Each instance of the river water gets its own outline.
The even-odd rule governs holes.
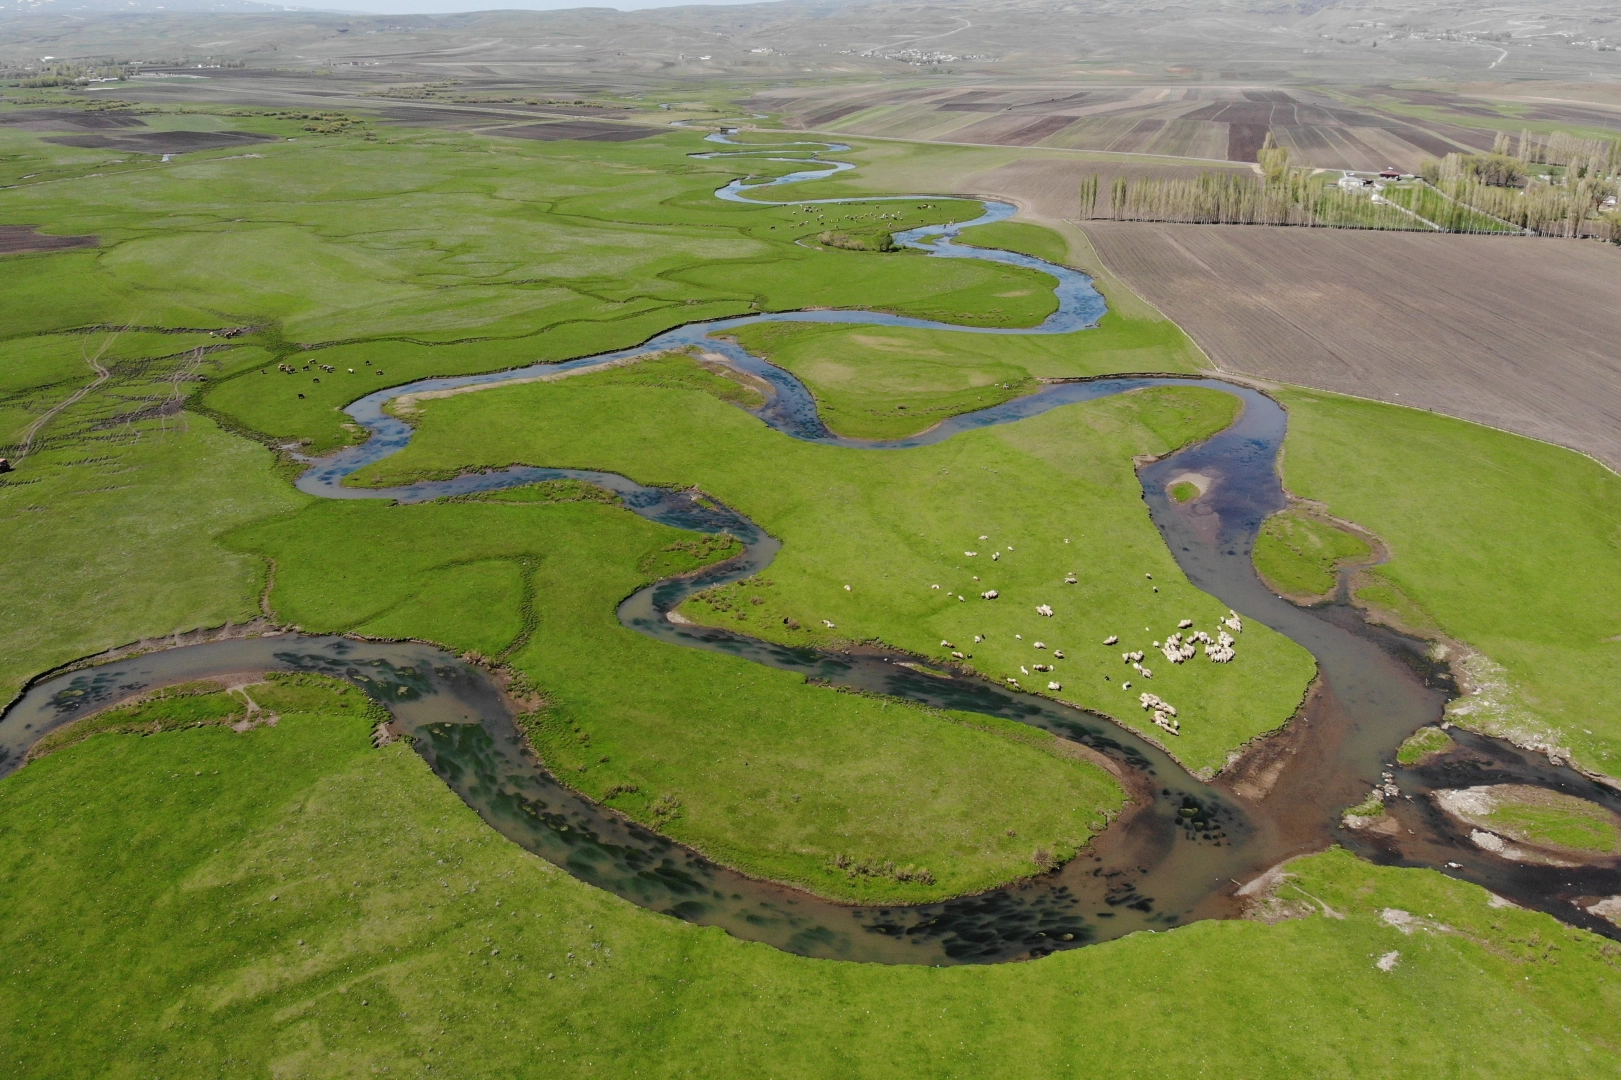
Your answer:
[[[1234,889],[1285,858],[1339,842],[1378,862],[1434,866],[1574,923],[1620,938],[1616,927],[1573,904],[1575,898],[1621,893],[1621,868],[1615,861],[1576,870],[1521,865],[1484,853],[1428,801],[1427,792],[1459,781],[1530,783],[1589,798],[1621,813],[1618,795],[1580,775],[1495,740],[1460,734],[1460,750],[1414,769],[1393,769],[1395,749],[1413,730],[1438,720],[1451,689],[1447,672],[1426,660],[1423,644],[1368,625],[1345,603],[1304,610],[1272,594],[1254,574],[1250,550],[1263,519],[1287,504],[1275,466],[1288,420],[1279,404],[1257,390],[1216,379],[1123,376],[1048,385],[1026,397],[954,418],[907,440],[875,441],[838,438],[823,425],[810,392],[794,377],[715,334],[760,321],[831,322],[993,334],[1072,333],[1094,324],[1106,307],[1086,275],[1027,256],[966,247],[954,239],[958,228],[1007,218],[1015,207],[988,201],[985,214],[959,226],[933,226],[896,235],[897,242],[940,258],[986,258],[1052,275],[1059,309],[1038,327],[1023,330],[970,328],[864,311],[782,312],[711,321],[670,330],[633,349],[484,375],[425,380],[367,395],[346,410],[372,433],[366,443],[313,463],[296,485],[314,496],[415,502],[568,477],[613,489],[634,513],[679,529],[733,534],[746,545],[742,555],[688,577],[665,580],[632,594],[617,611],[624,626],[676,646],[721,652],[836,685],[1032,724],[1106,755],[1135,800],[1075,861],[1034,880],[936,904],[882,907],[844,905],[736,873],[569,790],[536,760],[513,724],[513,705],[484,672],[432,646],[285,633],[180,647],[74,671],[35,684],[0,720],[0,776],[19,767],[28,747],[47,732],[147,689],[207,677],[272,670],[321,672],[350,680],[387,706],[431,768],[496,830],[579,878],[648,908],[802,955],[890,963],[943,964],[1012,960],[1238,912]],[[754,414],[787,436],[874,452],[937,442],[974,428],[1010,423],[1065,405],[1155,386],[1200,386],[1234,394],[1244,407],[1231,428],[1139,470],[1144,499],[1171,552],[1194,585],[1306,647],[1317,660],[1321,683],[1284,735],[1258,757],[1265,763],[1207,783],[1191,775],[1160,747],[1105,717],[894,652],[827,653],[763,642],[731,631],[673,623],[665,616],[698,589],[755,575],[781,547],[743,514],[690,493],[645,487],[616,474],[562,468],[516,467],[384,489],[346,487],[343,478],[407,445],[412,429],[382,410],[397,396],[537,377],[687,344],[700,345],[769,383],[773,394]],[[1390,801],[1399,834],[1361,834],[1340,827],[1341,808],[1358,803],[1389,769],[1401,793]],[[818,161],[817,167],[754,186],[735,180],[716,195],[745,202],[747,192],[828,176],[844,164]],[[1184,505],[1169,499],[1167,486],[1187,471],[1210,478],[1208,491]]]

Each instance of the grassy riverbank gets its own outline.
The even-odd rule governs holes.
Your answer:
[[[1133,456],[1162,453],[1227,426],[1237,405],[1230,395],[1194,388],[1163,388],[1067,407],[1009,426],[966,433],[939,445],[906,451],[846,450],[798,442],[700,391],[632,386],[589,374],[555,383],[504,387],[425,403],[413,443],[403,452],[358,475],[364,483],[391,483],[422,473],[439,475],[465,467],[518,462],[613,470],[650,484],[694,485],[749,516],[785,543],[769,571],[709,603],[689,602],[691,616],[796,645],[872,640],[947,660],[957,650],[980,672],[1036,690],[1058,681],[1059,695],[1165,739],[1192,768],[1220,768],[1230,749],[1283,723],[1294,711],[1315,668],[1304,650],[1256,623],[1246,627],[1236,663],[1153,664],[1150,683],[1121,661],[1121,653],[1167,637],[1184,617],[1208,626],[1227,609],[1187,583],[1148,517],[1132,467]],[[1149,687],[1180,710],[1182,736],[1163,736],[1137,704],[1138,693]]]
[[[1330,593],[1336,585],[1336,572],[1343,562],[1367,558],[1372,550],[1364,540],[1332,524],[1291,508],[1274,515],[1263,524],[1254,546],[1253,557],[1255,568],[1265,582],[1279,593],[1299,597],[1320,597]]]
[[[18,1079],[114,1073],[179,1077],[391,1074],[467,1076],[1137,1077],[1150,1059],[1155,1070],[1195,1076],[1240,1060],[1248,1077],[1592,1077],[1613,1070],[1621,1049],[1614,1028],[1617,946],[1538,914],[1489,906],[1487,893],[1429,872],[1376,868],[1335,852],[1295,862],[1278,898],[1300,917],[1280,923],[1209,922],[1056,955],[1034,963],[933,970],[803,960],[629,906],[522,852],[485,826],[402,743],[374,751],[365,720],[310,711],[240,734],[218,726],[145,736],[99,735],[0,780],[0,899],[10,916],[0,928],[0,1054]],[[1388,908],[1415,914],[1422,928],[1404,933],[1380,915]]]
[[[550,699],[526,724],[547,766],[572,786],[756,876],[800,883],[828,896],[868,900],[920,900],[982,889],[1036,871],[1038,848],[1067,859],[1122,803],[1120,788],[1101,768],[1065,756],[1052,738],[1025,726],[831,690],[745,660],[660,644],[622,627],[614,614],[619,600],[656,575],[688,568],[667,564],[693,537],[604,504],[441,503],[412,506],[322,501],[290,516],[236,531],[231,546],[269,556],[278,567],[271,603],[279,617],[313,631],[421,638],[508,659]],[[926,867],[933,882],[848,874],[833,863],[841,855],[863,864]]]
[[[889,327],[833,327],[804,323],[760,324],[743,328],[735,335],[749,350],[794,373],[814,394],[825,423],[836,433],[850,437],[888,439],[916,434],[951,416],[986,407],[1033,392],[1044,379],[1082,378],[1122,372],[1193,373],[1200,371],[1202,357],[1175,325],[1159,319],[1121,316],[1110,311],[1095,328],[1068,335],[996,338]]]
[[[1461,665],[1482,692],[1461,698],[1449,710],[1456,723],[1537,743],[1569,747],[1583,764],[1611,775],[1621,773],[1621,691],[1612,671],[1621,651],[1621,564],[1615,542],[1621,531],[1621,478],[1590,459],[1557,447],[1436,414],[1297,389],[1281,395],[1291,414],[1282,471],[1293,492],[1326,503],[1333,514],[1368,528],[1391,546],[1391,560],[1372,571],[1358,596],[1414,625],[1460,640],[1483,655]]]
[[[270,454],[217,428],[320,451],[357,439],[339,408],[362,393],[428,375],[486,371],[626,346],[692,319],[817,304],[867,305],[984,325],[1035,324],[1052,308],[1045,276],[1017,269],[899,254],[814,250],[795,242],[831,227],[878,217],[898,228],[972,216],[978,204],[948,199],[800,210],[721,203],[710,193],[739,166],[687,158],[705,147],[698,132],[677,132],[634,143],[542,143],[451,132],[353,126],[335,134],[310,134],[295,118],[206,107],[144,111],[147,126],[250,130],[298,140],[255,143],[251,154],[207,150],[161,164],[107,151],[62,148],[19,126],[0,124],[0,158],[54,182],[21,184],[6,191],[8,220],[35,223],[43,233],[97,237],[98,248],[0,256],[0,453],[18,466],[0,480],[0,538],[8,568],[0,578],[0,702],[38,672],[116,644],[254,617],[264,568],[213,543],[218,532],[304,502],[270,471]],[[49,412],[80,390],[86,395],[60,412]],[[42,420],[25,458],[22,440]]]

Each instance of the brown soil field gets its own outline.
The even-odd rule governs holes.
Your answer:
[[[1575,448],[1621,468],[1621,249],[1588,241],[1246,226],[1215,226],[1079,221],[1107,268],[1184,328],[1223,370],[1434,410]]]
[[[244,132],[207,132],[178,130],[50,137],[43,141],[81,148],[104,149],[147,154],[175,154],[275,141],[276,137]]]
[[[507,137],[546,141],[567,140],[615,142],[637,140],[664,133],[667,129],[586,121],[565,121],[560,122],[491,129],[486,133]]]
[[[30,108],[0,113],[0,125],[35,131],[98,130],[146,127],[144,121],[128,113],[113,111],[93,111],[71,108]]]
[[[0,255],[42,251],[50,251],[83,247],[93,247],[99,245],[99,237],[89,235],[65,236],[49,235],[36,232],[32,225],[0,225]]]
[[[908,87],[867,84],[851,86],[774,88],[756,93],[748,107],[783,114],[794,127],[831,129],[840,133],[983,145],[998,144],[1254,162],[1269,131],[1302,162],[1326,168],[1372,169],[1392,165],[1414,170],[1422,160],[1456,151],[1490,149],[1492,132],[1453,123],[1453,117],[1480,115],[1501,119],[1500,114],[1432,92],[1421,102],[1384,93],[1393,103],[1426,105],[1435,115],[1419,120],[1374,106],[1354,106],[1315,91],[1248,86],[1094,86],[1079,90],[1072,84],[1017,87]]]

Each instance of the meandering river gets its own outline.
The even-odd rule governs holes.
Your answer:
[[[827,431],[804,384],[719,334],[762,321],[848,323],[992,334],[1075,334],[1096,323],[1106,305],[1085,274],[1029,256],[962,245],[957,229],[1009,218],[1015,207],[989,200],[973,221],[900,232],[895,241],[936,258],[986,259],[1041,271],[1055,279],[1056,311],[1034,329],[973,328],[855,310],[765,313],[680,326],[631,349],[484,375],[424,380],[367,395],[346,410],[371,433],[367,442],[313,463],[296,485],[317,497],[391,499],[407,503],[564,478],[583,479],[615,491],[630,511],[676,528],[733,534],[746,545],[742,555],[693,576],[659,581],[624,600],[617,613],[625,626],[675,646],[722,652],[833,684],[1032,724],[1106,755],[1134,795],[1134,803],[1077,858],[1052,874],[984,893],[921,906],[852,907],[744,876],[602,807],[558,783],[532,755],[514,725],[511,704],[484,672],[435,647],[288,633],[178,647],[71,672],[35,684],[0,720],[0,775],[19,766],[28,747],[48,731],[150,688],[212,676],[270,670],[314,671],[349,679],[386,704],[435,772],[497,831],[579,878],[651,909],[803,955],[891,963],[950,964],[1017,959],[1238,912],[1235,889],[1285,858],[1338,842],[1378,862],[1434,866],[1576,924],[1620,938],[1616,927],[1571,903],[1573,898],[1621,893],[1621,866],[1554,868],[1512,863],[1481,850],[1429,804],[1428,791],[1461,783],[1531,783],[1591,799],[1621,813],[1621,797],[1573,771],[1487,738],[1455,732],[1463,748],[1438,763],[1396,769],[1394,751],[1417,728],[1438,721],[1451,690],[1448,672],[1427,660],[1423,644],[1367,625],[1347,603],[1306,610],[1276,597],[1254,574],[1250,551],[1262,521],[1287,503],[1275,465],[1288,420],[1278,403],[1255,389],[1215,379],[1124,376],[1049,385],[1028,396],[951,419],[910,439],[850,440]],[[894,652],[831,653],[764,642],[728,630],[672,623],[667,614],[698,589],[751,576],[769,564],[781,546],[741,513],[685,492],[645,487],[616,474],[563,468],[517,467],[383,489],[344,486],[343,479],[407,445],[412,429],[383,409],[398,397],[527,379],[697,344],[769,384],[772,393],[754,413],[785,436],[874,452],[938,442],[974,428],[1010,423],[1068,404],[1159,385],[1200,386],[1236,395],[1244,407],[1231,428],[1140,470],[1143,497],[1170,550],[1194,585],[1306,647],[1318,661],[1320,684],[1290,727],[1230,776],[1207,783],[1191,775],[1160,747],[1105,717]],[[1360,802],[1386,772],[1400,793],[1391,799],[1396,834],[1362,834],[1340,827],[1341,808]],[[732,182],[715,193],[726,201],[755,201],[749,193],[825,177],[853,166],[815,157],[849,148],[814,142],[808,168],[764,183]],[[1187,471],[1210,478],[1208,491],[1185,505],[1171,501],[1166,486]],[[784,153],[781,146],[716,152],[713,156]]]

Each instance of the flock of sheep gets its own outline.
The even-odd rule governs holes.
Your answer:
[[[1226,616],[1218,621],[1218,630],[1214,637],[1207,631],[1192,629],[1193,619],[1181,619],[1178,628],[1163,641],[1154,641],[1153,645],[1173,664],[1180,664],[1196,656],[1201,644],[1210,662],[1225,664],[1235,659],[1235,635],[1242,632],[1242,620],[1235,610],[1229,609]],[[1180,735],[1180,727],[1176,708],[1152,693],[1141,692],[1138,700],[1143,709],[1151,712],[1154,724],[1170,734]],[[1153,671],[1142,664],[1145,654],[1141,649],[1122,652],[1122,661],[1129,664],[1143,679],[1152,679]],[[1053,665],[1045,663],[1019,666],[1022,675],[1054,672]],[[949,641],[943,639],[940,643],[957,661],[968,658]],[[1036,605],[1036,614],[1049,618],[1054,616],[1054,609],[1047,603]],[[999,599],[999,591],[993,588],[979,594],[986,601]],[[1106,647],[1119,643],[1119,636],[1111,634],[1102,641]],[[1061,691],[1062,683],[1050,679],[1046,684],[1049,691]],[[1014,688],[1020,688],[1019,677],[1008,676],[1005,681]],[[1079,579],[1073,571],[1064,578],[1066,584],[1077,584]],[[1038,640],[1032,644],[1037,650],[1046,650],[1046,643]],[[979,551],[964,550],[964,557],[977,558]],[[1064,659],[1063,650],[1053,650],[1055,659]],[[1001,551],[992,551],[991,559],[999,562]],[[1122,689],[1129,690],[1133,684],[1129,680],[1122,682]],[[976,644],[984,639],[984,635],[975,635]],[[935,584],[930,589],[939,590],[941,585]],[[1022,641],[1022,634],[1014,637]]]

